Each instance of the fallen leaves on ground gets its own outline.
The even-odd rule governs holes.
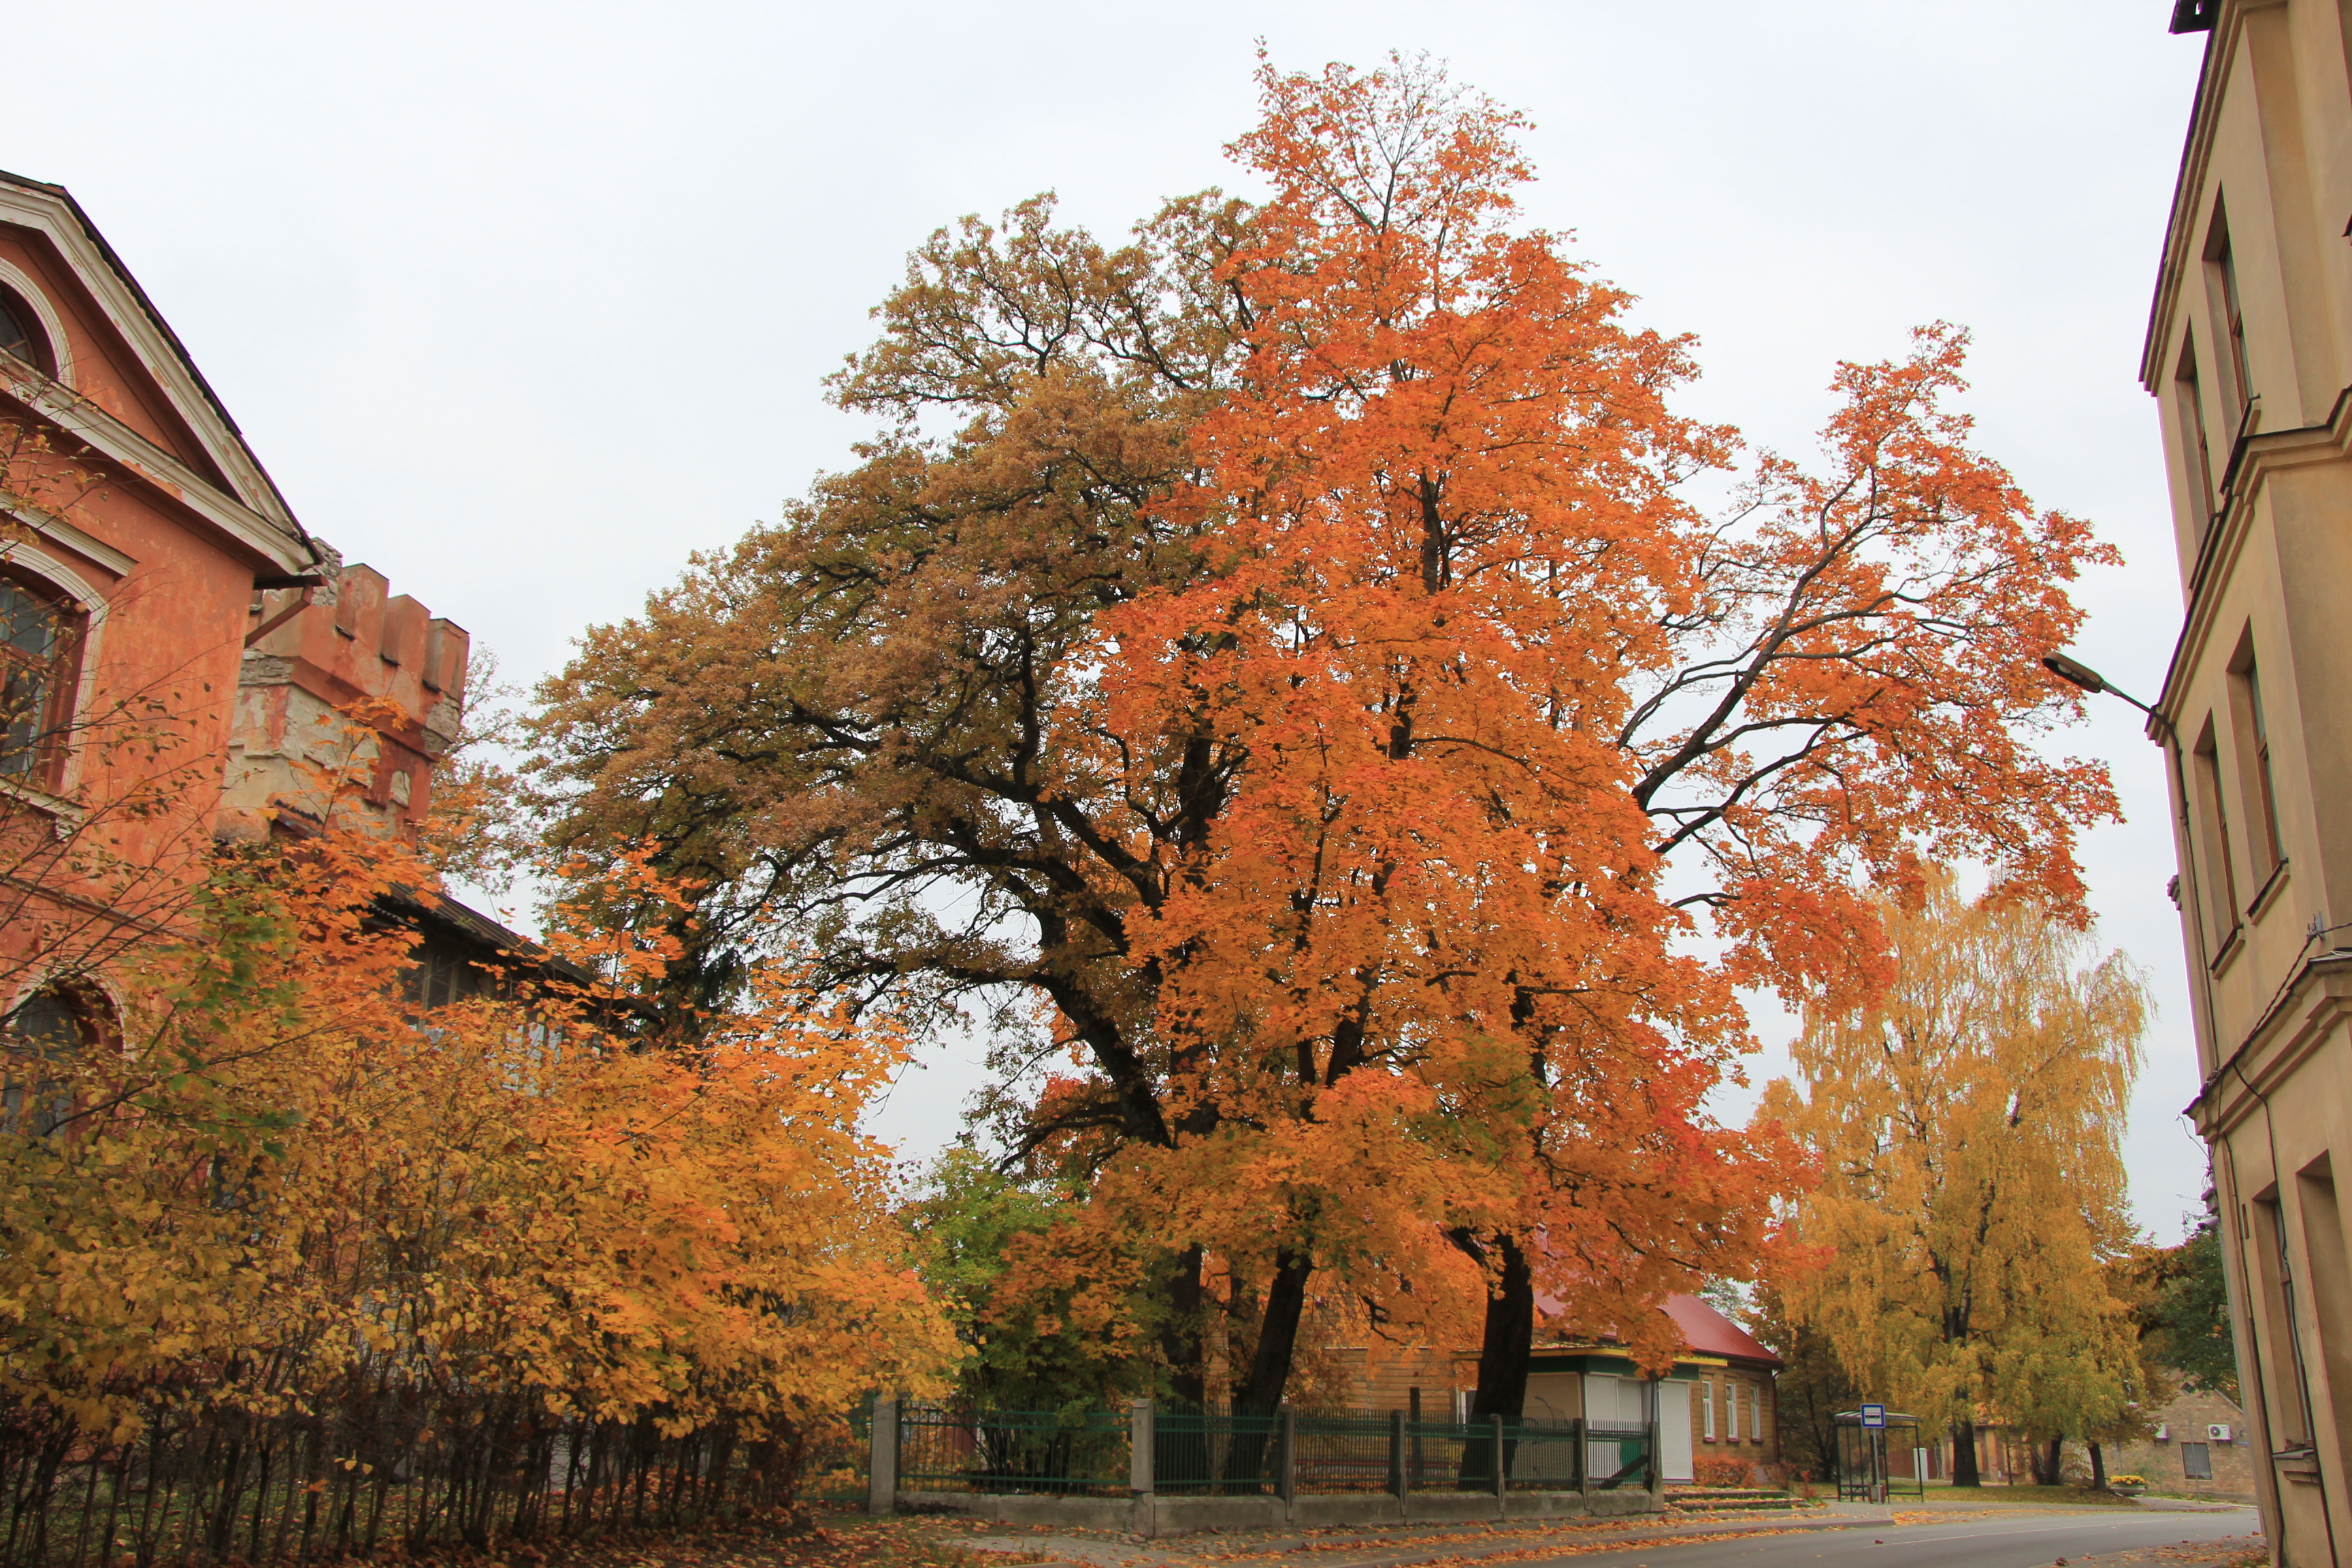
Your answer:
[[[856,1516],[829,1518],[811,1528],[787,1533],[770,1529],[714,1530],[682,1532],[628,1531],[586,1540],[573,1539],[506,1544],[492,1553],[466,1550],[414,1560],[440,1568],[983,1568],[1039,1562],[1039,1552],[976,1552],[961,1538],[978,1526],[961,1521],[871,1521]]]

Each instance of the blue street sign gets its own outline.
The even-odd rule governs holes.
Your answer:
[[[1884,1428],[1886,1424],[1886,1413],[1885,1405],[1864,1404],[1860,1406],[1861,1426],[1865,1428]]]

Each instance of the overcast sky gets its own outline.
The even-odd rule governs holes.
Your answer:
[[[933,226],[1054,188],[1071,219],[1118,230],[1168,195],[1235,179],[1219,150],[1251,121],[1254,39],[1286,68],[1423,49],[1535,120],[1533,220],[1573,232],[1600,273],[1639,295],[1643,323],[1698,334],[1705,376],[1687,405],[1781,451],[1809,453],[1833,361],[1896,353],[1909,326],[1942,317],[1972,327],[1979,438],[2041,503],[2089,516],[2130,558],[2084,588],[2094,616],[2077,653],[2139,697],[2157,689],[2179,616],[2154,408],[2134,376],[2202,39],[2165,34],[2169,0],[1548,0],[1541,4],[954,4],[205,5],[79,3],[10,15],[11,108],[0,166],[70,187],[179,332],[308,526],[468,630],[524,678],[556,668],[582,626],[627,615],[696,550],[723,545],[845,455],[858,426],[821,403],[818,381],[871,331],[866,313]],[[2131,819],[2087,842],[2101,939],[2136,957],[2161,1001],[2128,1142],[2139,1219],[2169,1241],[2203,1185],[2204,1153],[2177,1113],[2197,1089],[2158,759],[2129,710],[2109,701],[2077,745],[2111,760]],[[900,1085],[880,1124],[915,1155],[950,1137],[972,1073],[946,1054]]]

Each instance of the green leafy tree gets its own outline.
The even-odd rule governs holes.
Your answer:
[[[1751,1332],[1786,1363],[1776,1380],[1776,1408],[1782,1460],[1809,1479],[1834,1481],[1839,1474],[1834,1416],[1840,1411],[1855,1409],[1864,1396],[1845,1370],[1823,1332],[1793,1321],[1779,1287],[1769,1280],[1756,1287],[1751,1306],[1741,1317]]]
[[[2206,1213],[2184,1240],[2171,1248],[2143,1248],[2131,1261],[2136,1305],[2145,1356],[2178,1373],[2184,1387],[2191,1391],[2217,1393],[2235,1402],[2241,1395],[2230,1322],[2218,1219],[2209,1190]]]
[[[1003,1408],[1050,1410],[1100,1405],[1150,1393],[1154,1366],[1149,1356],[1121,1352],[1116,1340],[1102,1333],[1069,1334],[1075,1289],[1003,1291],[1010,1261],[1034,1253],[1082,1204],[1082,1196],[1056,1182],[1011,1174],[967,1144],[948,1149],[930,1166],[917,1196],[901,1210],[900,1219],[921,1247],[920,1273],[947,1312],[967,1354],[959,1370],[958,1394],[967,1402]]]

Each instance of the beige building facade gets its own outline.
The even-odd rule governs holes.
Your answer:
[[[2203,1083],[2190,1111],[2210,1144],[2224,1232],[2254,1488],[2280,1564],[2352,1563],[2352,1250],[2335,1161],[2352,1183],[2352,11],[2345,0],[2179,0],[2173,30],[2206,33],[2204,61],[2163,252],[2141,375],[2159,406],[2186,615],[2149,731],[2168,751],[2180,874],[2178,882]]]
[[[2152,1491],[2225,1501],[2257,1502],[2254,1477],[2258,1461],[2266,1462],[2269,1450],[2249,1426],[2242,1408],[2221,1394],[2183,1392],[2157,1413],[2147,1436],[2117,1446],[2106,1462],[2109,1476],[2141,1475]]]

